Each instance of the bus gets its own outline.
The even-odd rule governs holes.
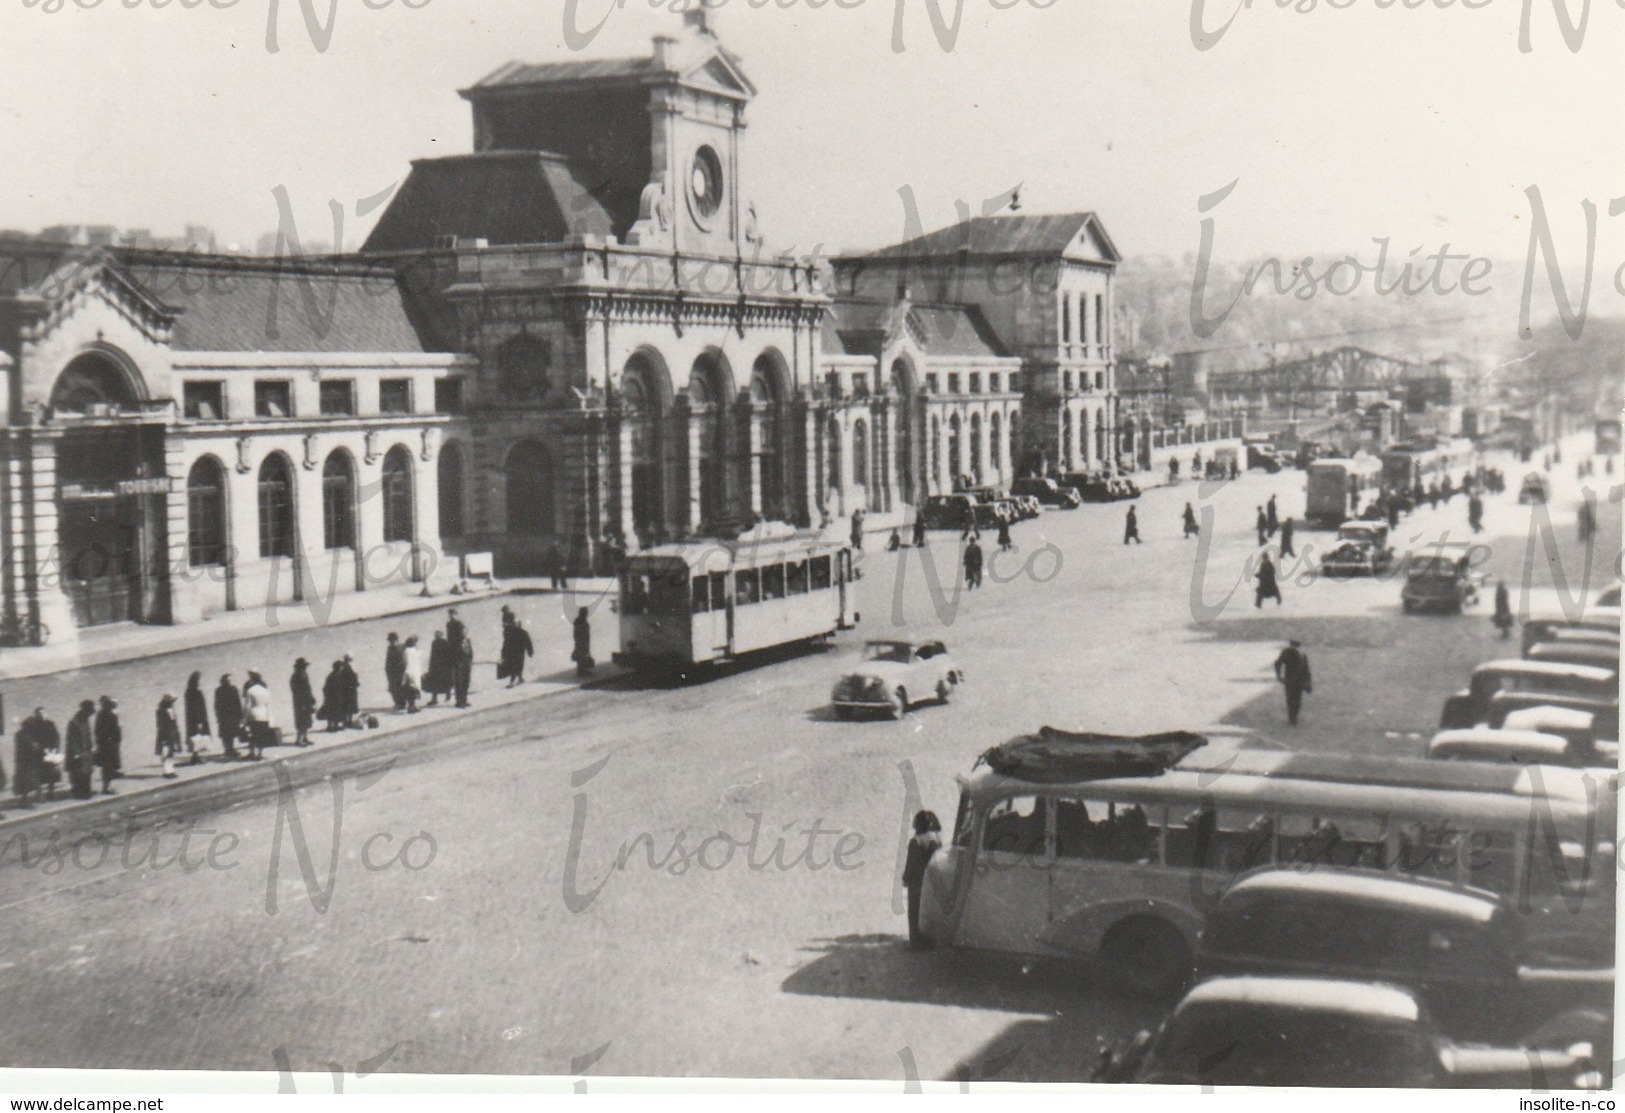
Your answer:
[[[1306,519],[1311,526],[1335,528],[1357,513],[1356,505],[1365,505],[1381,485],[1383,464],[1378,459],[1368,456],[1359,456],[1352,458],[1331,458],[1312,461],[1307,470]]]
[[[640,670],[677,670],[731,660],[746,654],[782,646],[826,640],[853,624],[849,586],[853,580],[851,546],[809,533],[771,538],[748,538],[664,545],[629,555],[618,583],[619,651],[612,657],[617,664]]]
[[[1094,963],[1102,974],[1134,992],[1165,992],[1186,980],[1206,913],[1237,875],[1259,867],[1354,868],[1424,877],[1498,893],[1528,915],[1530,935],[1552,939],[1594,931],[1613,934],[1617,775],[1571,768],[1232,749],[1208,753],[1201,738],[1160,759],[1134,754],[1138,742],[1164,747],[1167,737],[1127,739],[1043,729],[984,754],[989,767],[961,780],[961,796],[952,841],[929,860],[920,899],[920,928],[939,946]],[[1094,748],[1094,762],[1072,759]],[[1008,758],[1025,749],[1025,764]]]
[[[1473,473],[1476,449],[1471,440],[1458,438],[1432,447],[1409,445],[1395,445],[1382,454],[1382,488],[1384,492],[1409,499],[1417,489],[1449,477],[1454,485],[1459,486]]]

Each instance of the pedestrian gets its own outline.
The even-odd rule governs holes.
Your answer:
[[[407,710],[410,715],[419,713],[418,701],[421,695],[419,685],[423,667],[421,651],[419,647],[419,638],[415,635],[409,635],[405,642],[403,649],[406,671],[404,680]]]
[[[1388,498],[1385,508],[1388,523],[1391,531],[1397,530],[1400,516],[1400,503],[1397,495]]]
[[[499,680],[506,679],[510,688],[523,683],[526,658],[534,655],[532,639],[517,617],[512,617],[505,625],[501,640],[497,676]]]
[[[215,715],[224,754],[228,760],[235,760],[238,755],[234,745],[241,735],[243,712],[241,697],[229,674],[223,674],[214,696]]]
[[[851,544],[853,549],[858,552],[863,552],[863,535],[864,513],[862,509],[856,509],[851,516]]]
[[[910,948],[919,950],[931,947],[933,941],[920,930],[921,897],[926,869],[931,859],[942,846],[940,820],[933,812],[921,810],[913,819],[913,835],[908,843],[902,880],[907,893],[907,910]]]
[[[1268,536],[1273,538],[1279,530],[1279,521],[1276,497],[1272,494],[1268,500],[1265,509],[1266,525]]]
[[[454,683],[457,708],[466,709],[469,705],[468,696],[471,683],[474,658],[474,650],[465,628],[460,639],[454,643],[453,653]],[[448,624],[448,641],[452,641],[450,629]]]
[[[94,738],[96,750],[96,763],[101,773],[103,795],[113,795],[112,781],[122,775],[121,747],[122,743],[122,728],[117,712],[117,701],[105,695],[100,698],[100,706],[94,722]]]
[[[1267,518],[1263,506],[1258,506],[1255,520],[1255,529],[1257,537],[1257,543],[1260,548],[1268,544],[1269,535]]]
[[[583,606],[579,608],[573,623],[573,645],[571,659],[575,663],[578,677],[590,676],[595,669],[596,663],[592,655],[590,615],[587,607]]]
[[[1583,502],[1580,506],[1577,516],[1579,539],[1582,544],[1589,543],[1595,534],[1595,521],[1589,502]]]
[[[1001,518],[998,523],[997,532],[997,543],[1000,551],[1010,551],[1013,547],[1008,520]]]
[[[191,764],[201,764],[201,751],[205,749],[212,736],[209,722],[207,698],[201,687],[201,672],[195,671],[190,675],[184,695],[185,742],[191,757]]]
[[[553,590],[564,592],[568,590],[568,583],[564,553],[556,541],[548,546],[546,561],[550,576],[550,585]]]
[[[343,725],[350,729],[361,729],[359,692],[360,684],[359,676],[354,667],[354,660],[352,654],[345,654],[340,664]]]
[[[1143,544],[1138,528],[1137,513],[1135,506],[1130,506],[1127,510],[1125,521],[1124,545],[1128,545],[1131,541],[1136,544]]]
[[[1187,502],[1184,507],[1183,516],[1183,535],[1186,540],[1200,534],[1200,529],[1191,503]]]
[[[893,528],[889,536],[887,544],[887,552],[893,552],[898,551],[902,546],[900,531],[898,528]]]
[[[84,699],[79,706],[77,713],[69,722],[66,733],[65,764],[72,796],[76,799],[90,799],[93,795],[93,777],[95,770],[95,751],[92,722],[96,709],[94,701]]]
[[[1284,686],[1289,725],[1297,725],[1303,695],[1312,693],[1312,678],[1308,659],[1301,649],[1301,642],[1291,639],[1288,645],[1278,656],[1274,664],[1274,670],[1277,680]]]
[[[1280,554],[1283,558],[1296,556],[1294,545],[1294,527],[1293,520],[1289,517],[1282,520],[1280,528]]]
[[[1437,479],[1429,482],[1427,493],[1427,499],[1430,511],[1436,509],[1441,497],[1441,491]]]
[[[966,546],[963,557],[964,572],[967,589],[976,589],[980,587],[982,581],[983,559],[983,552],[977,540],[973,537]]]
[[[61,735],[55,722],[49,718],[42,708],[35,711],[36,744],[40,757],[38,771],[39,785],[44,791],[46,800],[55,801],[56,790],[61,780],[64,759],[61,744]]]
[[[1468,519],[1471,532],[1476,534],[1483,532],[1482,520],[1484,508],[1482,500],[1476,492],[1470,496],[1468,503]]]
[[[1272,598],[1281,606],[1283,601],[1277,579],[1276,568],[1268,553],[1264,552],[1257,574],[1257,587],[1255,601],[1255,607],[1260,609],[1265,598]]]
[[[22,809],[32,809],[41,785],[40,768],[43,752],[39,747],[39,734],[37,722],[44,717],[44,708],[37,708],[33,716],[20,723],[14,738],[14,775],[12,781],[13,793]]]
[[[345,684],[342,660],[335,660],[323,683],[322,702],[317,714],[327,723],[326,729],[328,733],[338,732],[345,721],[344,711],[345,701]]]
[[[1501,579],[1497,583],[1492,621],[1499,631],[1502,640],[1507,640],[1514,625],[1514,618],[1510,605],[1509,593],[1505,580]]]
[[[444,631],[437,631],[431,644],[428,667],[423,684],[424,689],[431,697],[428,706],[436,707],[443,696],[449,699],[454,686],[454,674],[452,649]]]
[[[405,706],[403,680],[406,674],[406,669],[404,652],[397,633],[391,631],[387,636],[385,664],[386,683],[396,712],[404,711]]]
[[[307,747],[312,745],[309,734],[314,722],[317,705],[308,671],[308,661],[302,656],[295,661],[289,684],[295,734],[295,746]]]
[[[177,775],[174,770],[174,759],[181,746],[180,729],[174,709],[175,697],[166,692],[162,697],[155,713],[155,725],[156,729],[155,750],[161,761],[163,779],[175,779]]]
[[[923,549],[926,545],[926,526],[923,517],[916,513],[913,525],[913,547]]]
[[[271,709],[271,696],[269,687],[258,672],[251,670],[245,683],[243,693],[247,717],[249,760],[261,761],[263,748],[275,743],[274,728]]]
[[[1171,457],[1169,461],[1169,485],[1178,484],[1180,468],[1177,457]]]

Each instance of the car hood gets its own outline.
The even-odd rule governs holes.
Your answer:
[[[846,679],[853,680],[879,679],[887,680],[903,676],[908,669],[908,665],[892,662],[865,662],[859,666],[847,671],[844,675]]]

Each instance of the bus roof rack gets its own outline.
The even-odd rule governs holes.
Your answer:
[[[985,764],[997,774],[1043,784],[1159,775],[1208,743],[1206,737],[1184,731],[1135,736],[1066,731],[1044,725],[1037,733],[1018,736],[981,754],[975,767]]]

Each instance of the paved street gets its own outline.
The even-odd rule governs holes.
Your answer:
[[[321,1070],[379,1059],[383,1071],[577,1074],[572,1060],[604,1048],[589,1073],[904,1079],[957,1077],[1052,1081],[1086,1078],[1100,1045],[1155,1019],[1155,1004],[1110,997],[1081,976],[904,948],[895,888],[911,786],[950,823],[959,774],[989,745],[1043,724],[1122,732],[1215,728],[1270,746],[1413,756],[1474,664],[1506,651],[1489,622],[1489,600],[1460,617],[1402,616],[1397,581],[1302,582],[1286,564],[1284,606],[1255,610],[1249,583],[1224,600],[1253,553],[1253,510],[1274,492],[1284,513],[1302,513],[1303,472],[1151,491],[1138,503],[1144,546],[1122,546],[1123,504],[1051,513],[1014,531],[1020,552],[993,562],[983,591],[957,595],[954,538],[936,533],[930,552],[947,597],[934,602],[920,553],[885,554],[874,536],[859,593],[863,623],[833,650],[731,671],[701,685],[581,691],[492,713],[504,734],[410,753],[373,778],[342,777],[342,812],[327,784],[141,829],[113,844],[60,838],[80,859],[8,846],[0,872],[0,907],[10,925],[0,980],[10,1019],[0,1031],[0,1064],[34,1066],[265,1069]],[[838,722],[825,706],[830,684],[861,638],[897,629],[940,632],[970,678],[949,707],[923,706],[899,722]],[[1515,504],[1523,469],[1501,458],[1511,491],[1487,499],[1488,570],[1541,605],[1553,598],[1553,567],[1578,578],[1576,440],[1554,473],[1555,564],[1539,541],[1529,562],[1532,509]],[[192,666],[210,675],[264,663],[279,680],[297,652],[320,664],[353,644],[376,703],[385,622],[308,634],[320,650],[274,641],[125,666],[88,687],[179,687]],[[1270,664],[1286,636],[1302,640],[1316,674],[1301,726],[1289,728]],[[1465,498],[1401,521],[1397,547],[1467,536]],[[1620,510],[1605,490],[1589,595],[1609,583],[1619,556]],[[1211,547],[1179,537],[1184,502],[1211,516]],[[482,660],[495,650],[494,602],[470,617]],[[529,599],[519,608],[532,626],[557,621],[558,600]],[[303,876],[290,814],[297,809],[317,900]],[[1300,553],[1331,534],[1299,530]],[[606,658],[611,643],[607,611],[596,624]],[[433,615],[397,624],[427,634]],[[190,824],[187,863],[172,861]],[[40,698],[27,685],[7,710]]]

